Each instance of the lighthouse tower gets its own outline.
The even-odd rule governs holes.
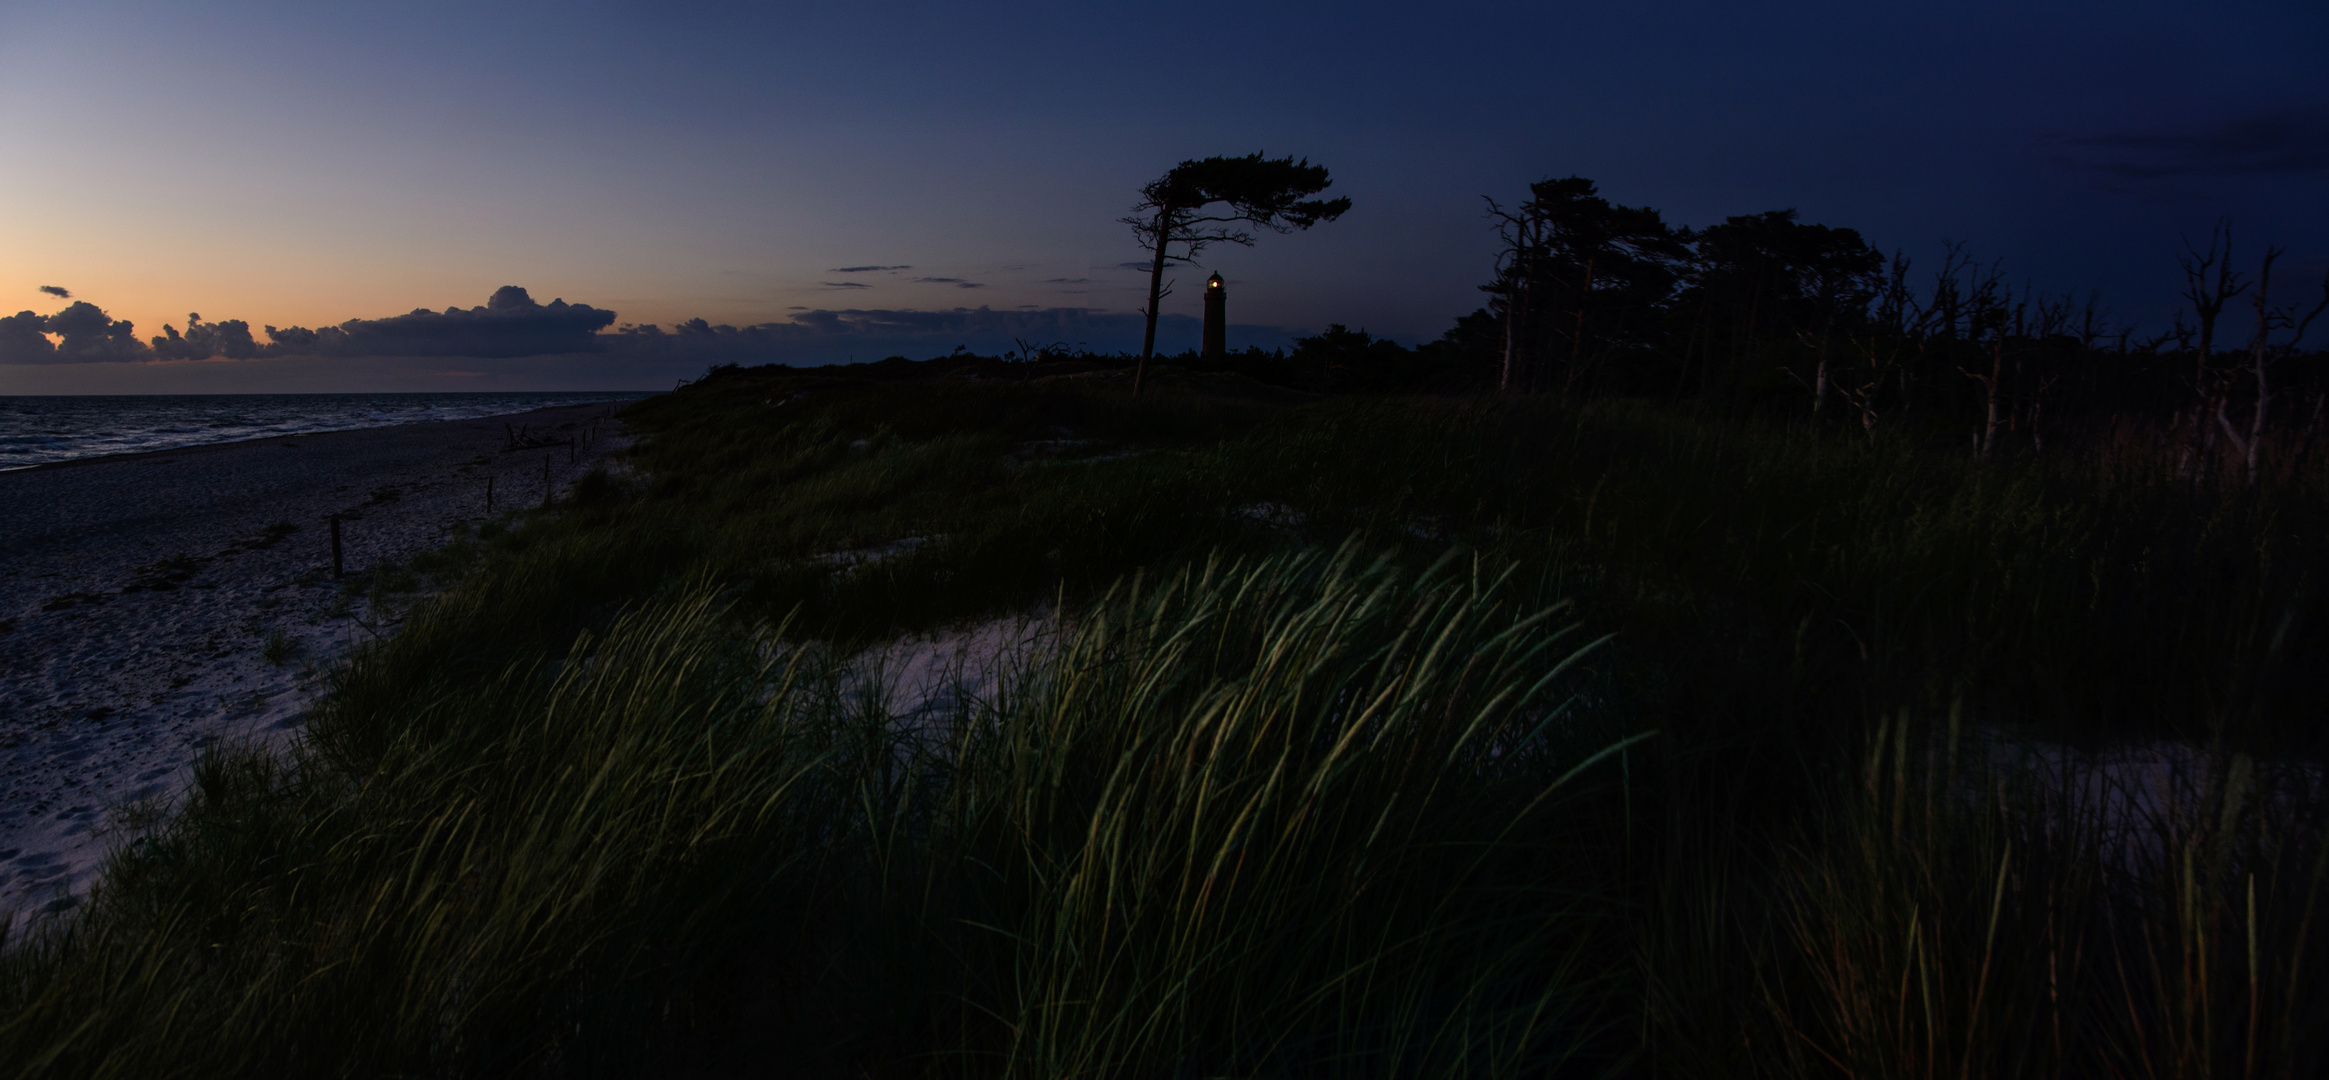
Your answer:
[[[1207,282],[1204,294],[1204,318],[1201,355],[1208,358],[1216,358],[1225,354],[1225,292],[1224,281],[1216,271]]]

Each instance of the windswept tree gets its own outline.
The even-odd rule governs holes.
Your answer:
[[[1152,255],[1143,347],[1136,370],[1134,394],[1141,392],[1147,362],[1152,359],[1161,300],[1170,292],[1163,275],[1169,264],[1193,261],[1206,247],[1221,241],[1251,247],[1255,228],[1283,234],[1337,218],[1351,207],[1349,198],[1322,200],[1310,198],[1332,185],[1327,168],[1289,157],[1269,159],[1259,152],[1246,156],[1186,160],[1142,188],[1140,200],[1123,220]]]

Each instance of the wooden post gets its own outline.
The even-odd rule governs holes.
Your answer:
[[[335,513],[329,516],[333,576],[336,580],[344,575],[342,549],[341,518],[339,514]]]
[[[485,491],[485,511],[487,515],[491,515],[493,511],[493,490],[494,478],[488,475]]]
[[[551,459],[547,454],[544,459],[543,476],[544,492],[542,505],[546,508],[551,504],[551,482],[550,475]]]

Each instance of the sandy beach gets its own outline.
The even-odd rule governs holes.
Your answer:
[[[601,402],[500,417],[335,432],[108,457],[0,474],[0,719],[0,913],[71,907],[85,891],[108,848],[118,807],[179,792],[200,750],[219,739],[291,740],[301,726],[320,671],[354,642],[391,630],[331,576],[330,515],[342,517],[343,562],[351,573],[442,545],[457,525],[484,519],[487,477],[494,478],[497,512],[543,499],[545,460],[552,487],[562,487],[626,442]],[[569,461],[567,448],[506,451],[505,423],[565,439],[596,421],[598,438]],[[270,662],[269,639],[297,644]]]

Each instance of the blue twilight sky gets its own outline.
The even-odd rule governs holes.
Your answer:
[[[2265,239],[2293,248],[2287,273],[2329,269],[2329,4],[2318,0],[1916,3],[1037,4],[21,3],[0,0],[0,306],[52,311],[37,286],[57,284],[154,334],[187,314],[307,327],[483,301],[500,284],[616,310],[623,322],[785,322],[833,311],[927,312],[984,307],[976,341],[945,320],[867,317],[887,330],[801,336],[792,363],[993,345],[1067,326],[1096,348],[1123,348],[1142,285],[1122,216],[1141,184],[1183,158],[1264,150],[1325,163],[1356,207],[1339,223],[1207,256],[1232,284],[1233,345],[1273,345],[1336,321],[1414,342],[1478,305],[1495,247],[1480,197],[1515,199],[1532,179],[1582,173],[1618,202],[1654,206],[1682,225],[1786,206],[1929,262],[1950,238],[2050,291],[2100,291],[2122,315],[2162,321],[2175,292],[2178,239],[2229,215],[2250,259]],[[672,373],[580,357],[556,363],[0,365],[0,393],[666,385]],[[1195,314],[1200,271],[1188,271],[1166,311]],[[1195,344],[1186,320],[1170,325],[1163,347]]]

